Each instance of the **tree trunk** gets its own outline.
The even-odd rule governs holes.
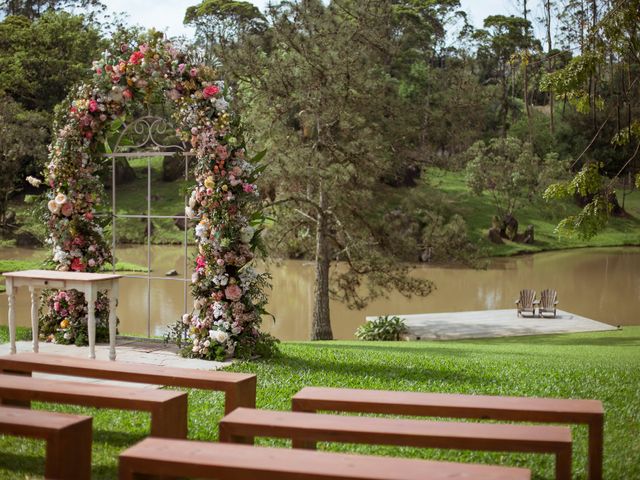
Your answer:
[[[326,199],[322,185],[321,183],[319,198],[320,210],[317,214],[316,247],[316,273],[314,297],[314,307],[311,330],[311,340],[332,340],[333,336],[330,321],[329,290],[329,277],[330,261],[327,231],[328,227]]]
[[[548,73],[551,73],[553,69],[553,62],[551,57],[552,47],[551,24],[552,20],[551,13],[552,15],[551,6],[552,8],[551,0],[546,0],[544,5],[545,11],[545,18],[547,42],[548,68]],[[555,133],[555,124],[554,111],[555,105],[553,88],[550,88],[549,93],[550,119],[550,132],[553,136]]]

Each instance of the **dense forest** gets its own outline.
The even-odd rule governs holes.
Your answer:
[[[263,13],[248,1],[206,0],[185,10],[185,23],[196,27],[196,38],[182,41],[197,59],[216,68],[234,94],[234,108],[242,117],[244,135],[254,151],[267,150],[268,165],[261,184],[267,214],[275,221],[265,234],[272,255],[316,260],[316,299],[313,338],[331,338],[328,297],[332,295],[357,309],[391,288],[408,295],[428,295],[433,285],[410,277],[406,262],[422,261],[474,263],[487,253],[521,251],[517,245],[540,245],[540,225],[530,219],[532,210],[566,238],[588,239],[604,230],[613,217],[638,228],[626,202],[638,179],[640,139],[640,59],[639,0],[519,0],[520,16],[492,15],[484,19],[483,28],[473,28],[457,0],[340,0],[273,3]],[[0,1],[0,123],[0,223],[7,239],[24,232],[37,237],[37,228],[19,214],[24,197],[36,194],[46,159],[55,108],[74,84],[88,77],[90,66],[109,42],[137,39],[144,33],[115,19],[105,21],[99,1],[11,1]],[[458,204],[462,191],[468,200],[464,209]],[[545,12],[539,19],[532,10]]]

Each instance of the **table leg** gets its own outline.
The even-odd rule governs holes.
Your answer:
[[[85,291],[85,298],[87,302],[88,312],[88,337],[90,353],[88,358],[95,359],[96,324],[95,311],[95,303],[97,299],[97,292],[93,284],[90,284]]]
[[[8,322],[9,326],[10,346],[10,353],[15,355],[16,351],[16,336],[15,313],[15,294],[13,286],[13,281],[11,277],[6,277],[5,286],[8,299]]]
[[[38,302],[36,294],[37,293],[35,287],[30,286],[29,288],[31,301],[31,315],[33,350],[34,353],[38,353],[39,349],[38,310]]]
[[[109,354],[109,359],[114,362],[116,358],[116,350],[115,346],[116,342],[117,318],[116,310],[119,296],[119,289],[118,280],[114,280],[112,284],[109,294],[110,301],[109,306],[109,341],[110,345]]]

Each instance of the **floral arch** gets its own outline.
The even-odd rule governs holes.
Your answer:
[[[228,109],[227,90],[211,68],[189,63],[188,57],[160,35],[152,34],[147,41],[135,46],[119,45],[94,63],[92,80],[75,88],[57,114],[47,174],[50,188],[47,217],[54,262],[58,270],[97,272],[113,261],[103,230],[106,226],[99,212],[105,189],[98,174],[109,139],[127,119],[132,119],[151,104],[170,104],[177,136],[190,147],[190,154],[195,157],[195,183],[185,210],[186,216],[196,222],[195,233],[198,250],[192,278],[193,309],[170,328],[171,334],[183,348],[183,355],[206,359],[220,359],[231,356],[251,356],[266,345],[270,351],[274,340],[258,330],[266,302],[266,276],[255,271],[251,264],[256,250],[261,247],[260,236],[262,221],[258,191],[255,182],[260,171],[258,157],[247,158],[242,140],[236,132],[237,120]],[[41,318],[43,333],[65,343],[78,342],[86,328],[84,299],[74,298],[77,292],[58,292],[49,295],[48,310]],[[107,328],[108,304],[99,296],[97,307],[98,332]]]

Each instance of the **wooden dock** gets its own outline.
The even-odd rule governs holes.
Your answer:
[[[515,309],[498,310],[435,313],[429,314],[396,315],[404,320],[408,330],[408,339],[415,340],[446,340],[516,336],[605,331],[617,330],[616,327],[558,309],[556,318],[547,317],[543,318],[527,316],[518,317]],[[370,321],[378,317],[368,316],[365,320]]]

